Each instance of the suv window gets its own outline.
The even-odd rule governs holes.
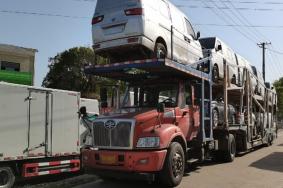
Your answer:
[[[186,25],[187,31],[187,33],[193,37],[194,39],[195,37],[195,33],[193,28],[190,22],[185,18]]]

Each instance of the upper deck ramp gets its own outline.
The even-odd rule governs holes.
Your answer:
[[[190,65],[186,65],[167,59],[148,59],[144,60],[141,60],[124,62],[111,64],[102,65],[90,66],[85,67],[85,74],[99,76],[114,79],[125,81],[131,80],[144,79],[151,77],[158,77],[163,78],[174,77],[192,78],[203,79],[211,82],[211,76],[208,74],[198,70],[194,68]],[[200,60],[203,61],[205,60]]]

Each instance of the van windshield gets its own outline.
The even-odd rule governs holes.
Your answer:
[[[97,3],[95,12],[98,13],[104,12],[106,10],[114,9],[124,7],[135,7],[137,6],[139,1],[137,0],[97,0]]]
[[[202,47],[206,49],[214,49],[215,47],[216,39],[214,38],[204,38],[199,40],[201,44]]]

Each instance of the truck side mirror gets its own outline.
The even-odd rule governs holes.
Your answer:
[[[87,110],[85,106],[82,106],[79,111],[80,115],[86,116],[87,114]]]
[[[100,92],[101,106],[103,108],[107,108],[108,106],[107,100],[108,98],[107,92],[107,88],[101,88]]]
[[[163,103],[158,103],[157,108],[157,112],[160,113],[164,113],[165,111],[165,104]]]

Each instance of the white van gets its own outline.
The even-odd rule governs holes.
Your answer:
[[[255,93],[263,97],[264,99],[265,91],[265,84],[262,73],[259,71],[258,70],[255,66],[252,66],[253,73],[256,77],[256,86]]]
[[[167,0],[97,0],[96,10],[92,22],[93,48],[97,54],[105,57],[109,57],[111,62],[141,59],[148,58],[171,58],[184,64],[190,64],[198,60],[203,57],[201,47],[198,39],[200,33],[196,34],[187,16]]]
[[[236,85],[239,79],[239,71],[237,67],[237,61],[235,52],[230,48],[222,41],[219,38],[215,37],[210,37],[208,38],[203,38],[199,39],[202,46],[203,50],[204,57],[211,57],[213,62],[214,62],[213,67],[212,74],[213,72],[213,78],[214,82],[224,79],[224,60],[230,65],[229,68],[229,77],[230,81],[234,81]]]

